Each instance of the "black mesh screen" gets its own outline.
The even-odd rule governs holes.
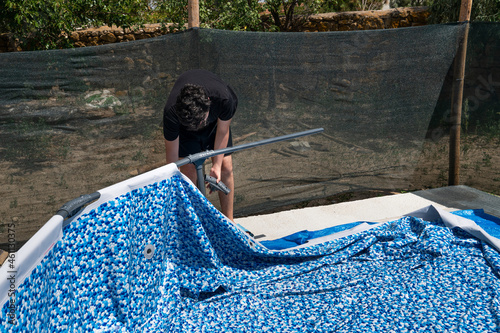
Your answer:
[[[430,25],[425,27],[349,32],[303,33],[256,33],[197,29],[147,40],[78,49],[0,54],[0,189],[1,195],[0,218],[3,225],[15,220],[19,241],[27,239],[65,202],[161,165],[165,159],[161,126],[163,105],[177,76],[188,69],[203,68],[218,74],[233,87],[239,98],[239,106],[232,124],[233,140],[238,144],[320,127],[326,128],[324,133],[235,153],[233,157],[235,172],[235,215],[239,216],[267,211],[288,205],[351,192],[372,190],[399,191],[444,186],[447,180],[449,112],[451,93],[451,71],[459,36],[464,30],[464,25]],[[465,158],[475,153],[474,161],[464,160],[464,183],[491,192],[498,188],[500,176],[497,164],[498,128],[499,37],[498,24],[480,24],[470,29],[464,117],[469,121],[464,129]]]

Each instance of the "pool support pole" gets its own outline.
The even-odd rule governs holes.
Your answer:
[[[323,127],[315,129],[295,133],[272,138],[231,147],[215,150],[210,150],[190,155],[176,162],[177,167],[179,167],[191,163],[195,165],[197,174],[197,186],[201,193],[205,196],[205,188],[203,170],[203,165],[206,159],[218,155],[230,153],[260,146],[281,141],[292,139],[313,134],[319,133],[324,131]]]

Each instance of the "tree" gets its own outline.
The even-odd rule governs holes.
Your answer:
[[[433,0],[390,0],[390,4],[392,8],[403,7],[410,7],[425,6],[429,6],[432,4]]]
[[[310,15],[318,12],[322,1],[316,0],[307,0],[303,1],[299,0],[265,0],[263,7],[264,9],[270,12],[274,25],[279,31],[292,31],[306,19]]]
[[[231,1],[213,0],[199,0],[200,12],[199,10],[201,27],[206,28],[233,30],[263,30],[263,25],[260,16],[262,5],[259,0],[235,0]],[[151,15],[153,21],[158,23],[173,24],[170,28],[172,30],[184,30],[188,17],[187,6],[188,0],[154,0],[154,11]]]
[[[325,13],[332,12],[355,11],[359,8],[358,7],[355,1],[337,0],[325,0],[321,2],[320,11],[321,12]]]
[[[174,24],[172,29],[184,29],[187,22],[187,0],[16,0],[0,0],[0,32],[9,32],[17,39],[24,50],[35,50],[71,47],[68,37],[76,28],[89,26],[114,25],[121,27],[139,26],[145,23],[155,23]],[[294,31],[309,15],[320,12],[371,9],[379,9],[381,0],[223,0],[200,0],[200,21],[202,27],[231,30],[276,31]],[[405,6],[428,5],[431,13],[430,23],[456,22],[458,18],[460,0],[391,0],[392,6]],[[471,21],[500,21],[500,0],[474,0],[471,17]],[[267,12],[269,19],[264,23],[260,16]]]
[[[15,38],[18,38],[25,49],[46,49],[53,48],[59,44],[67,46],[61,38],[61,32],[69,31],[71,26],[71,20],[64,10],[64,4],[59,1],[50,1],[44,2],[24,0],[15,1],[9,0],[5,0],[1,2],[0,17],[0,31],[5,32],[11,32]]]
[[[71,46],[67,36],[78,27],[86,26],[115,25],[124,27],[142,23],[148,8],[145,0],[38,0],[0,0],[0,32],[11,32],[14,38],[18,39],[21,46],[24,50],[34,50],[62,48]]]
[[[210,28],[230,30],[262,30],[263,26],[260,16],[260,11],[262,10],[262,6],[259,0],[236,0],[232,1],[210,0],[202,0],[200,11],[200,19],[203,23],[202,26]]]
[[[320,0],[268,0],[264,1],[256,0],[235,0],[231,1],[215,0],[200,0],[200,26],[207,28],[211,28],[231,30],[288,31],[292,30],[308,15],[318,12],[321,2]],[[157,16],[161,22],[168,23],[174,23],[174,28],[178,29],[183,27],[187,19],[187,0],[156,0],[158,12]],[[262,22],[261,15],[267,12],[272,19],[265,24]]]
[[[459,16],[461,0],[434,0],[431,4],[429,10],[430,11],[429,22],[433,24],[455,22],[459,21]],[[500,0],[476,0],[472,2],[471,21],[475,21],[500,22]]]

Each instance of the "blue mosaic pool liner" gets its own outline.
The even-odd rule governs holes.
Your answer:
[[[250,241],[247,235],[224,217],[189,183],[179,176],[174,177],[133,190],[103,204],[78,218],[65,228],[62,239],[17,290],[15,301],[15,323],[9,323],[9,301],[2,309],[1,332],[267,332],[406,332],[497,332],[500,328],[500,255],[495,249],[458,229],[447,229],[440,221],[431,222],[412,217],[405,217],[360,233],[308,247],[275,252]]]

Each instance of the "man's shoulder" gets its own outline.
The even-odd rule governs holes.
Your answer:
[[[176,115],[175,109],[175,105],[171,105],[167,104],[164,108],[164,121],[166,121],[172,123],[178,123],[178,119]]]

